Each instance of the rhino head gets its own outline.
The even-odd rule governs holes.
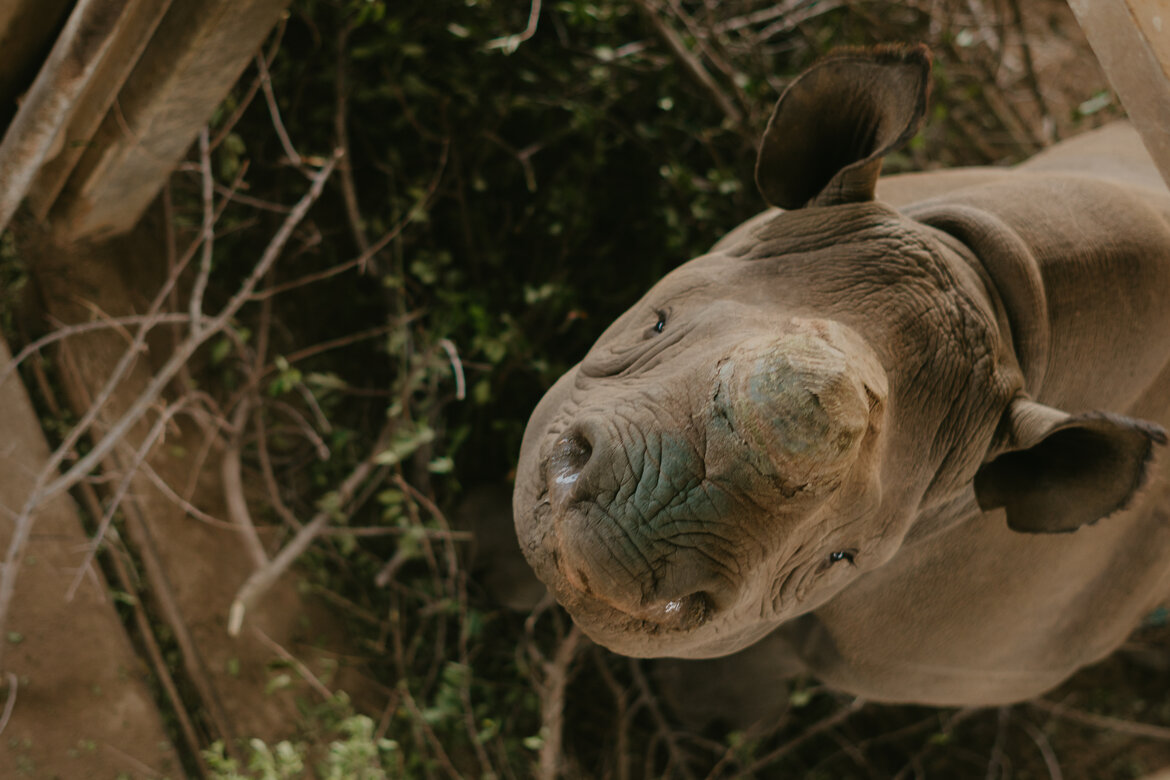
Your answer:
[[[1155,433],[1108,416],[1079,419],[1029,401],[1022,392],[1029,375],[1042,370],[1042,348],[1022,343],[1011,321],[1041,293],[1006,308],[956,238],[873,200],[882,157],[914,134],[926,109],[930,57],[923,47],[838,53],[798,77],[781,97],[763,138],[757,165],[757,184],[774,211],[748,222],[706,254],[672,271],[608,329],[584,359],[553,386],[532,415],[522,445],[514,497],[515,524],[526,559],[587,634],[615,651],[638,656],[712,657],[743,649],[785,621],[811,610],[896,555],[906,538],[995,506],[1006,506],[1021,531],[1070,530],[1123,504],[1133,485],[1049,522],[1035,519],[1035,489],[1018,475],[1035,472],[1050,484],[1047,461],[1033,463],[1018,453],[1066,431],[1064,443],[1090,450],[1101,441],[1116,472],[1140,472]]]

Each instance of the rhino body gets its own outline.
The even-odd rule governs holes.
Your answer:
[[[606,331],[585,359],[551,389],[531,417],[522,448],[513,503],[517,532],[528,562],[589,636],[619,653],[647,657],[712,658],[730,655],[763,640],[836,688],[878,701],[970,706],[1003,704],[1036,696],[1109,652],[1170,592],[1170,530],[1163,426],[1170,424],[1170,196],[1132,129],[1121,123],[1066,142],[1013,169],[978,168],[878,178],[882,156],[912,135],[925,111],[930,57],[919,47],[834,55],[795,79],[779,102],[761,146],[756,181],[773,209],[735,229],[708,253],[672,271]]]

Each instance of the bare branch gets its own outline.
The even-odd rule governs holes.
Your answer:
[[[255,416],[255,422],[257,433],[257,452],[262,474],[267,488],[271,506],[292,529],[300,529],[302,525],[280,497],[280,490],[272,466],[268,448],[266,427],[263,409],[257,408]]]
[[[228,515],[237,527],[246,549],[257,568],[267,565],[269,560],[251,517],[243,491],[241,449],[245,425],[250,409],[250,402],[245,398],[238,405],[231,419],[232,438],[221,459],[221,476]]]
[[[293,421],[296,428],[301,431],[304,435],[313,445],[319,460],[324,461],[329,460],[331,453],[323,438],[319,435],[309,422],[298,410],[288,403],[280,401],[274,401],[271,406],[280,410]]]
[[[253,627],[253,632],[262,642],[295,668],[300,676],[327,701],[331,700],[334,696],[333,692],[321,682],[319,678],[303,663],[258,627]]]
[[[1050,776],[1050,780],[1063,780],[1063,774],[1058,760],[1048,739],[1039,728],[1026,720],[1020,719],[1023,728],[1036,745],[1044,761]]]
[[[830,729],[837,727],[862,708],[865,701],[858,696],[846,706],[806,729],[799,735],[762,757],[758,759],[745,769],[745,775],[754,775],[794,750],[808,740]]]
[[[544,678],[541,684],[541,732],[545,738],[540,750],[537,776],[543,780],[554,780],[561,775],[563,768],[563,738],[565,695],[569,680],[571,667],[580,650],[590,644],[575,623],[569,633],[559,645],[552,661],[543,665]]]
[[[743,115],[714,79],[697,57],[689,51],[679,34],[663,20],[650,0],[636,0],[638,7],[690,77],[713,98],[716,104],[736,129],[743,130]]]
[[[392,241],[413,221],[415,212],[428,206],[434,197],[446,166],[450,143],[444,143],[439,163],[425,193],[406,215],[391,229],[357,257],[328,269],[258,291],[252,294],[253,300],[262,300],[288,290],[330,277],[355,267],[361,268],[372,258]]]
[[[347,61],[349,26],[344,24],[338,34],[335,88],[335,102],[334,125],[337,145],[344,151],[346,160],[342,163],[339,175],[346,213],[355,242],[362,257],[361,270],[363,274],[367,269],[367,257],[370,247],[365,228],[365,222],[361,214],[352,168],[352,156],[349,152],[347,121],[348,102],[345,81]]]
[[[254,572],[238,591],[229,611],[228,633],[233,636],[238,635],[246,612],[264,594],[310,545],[333,517],[329,511],[322,510],[318,512],[268,564]],[[383,430],[371,452],[350,474],[336,490],[338,505],[343,506],[348,503],[362,483],[368,478],[377,465],[376,458],[387,446],[393,427],[389,422]]]
[[[177,403],[165,408],[144,438],[125,471],[103,514],[78,571],[67,592],[66,599],[72,601],[85,573],[89,570],[103,539],[141,464],[165,431],[167,424],[185,403],[185,399],[180,399]]]
[[[200,165],[202,178],[203,216],[201,236],[202,240],[202,251],[200,268],[195,280],[189,300],[189,309],[193,334],[198,335],[203,323],[201,319],[203,298],[210,276],[215,235],[215,220],[213,178],[211,169],[208,127],[204,125],[199,134]]]
[[[534,36],[537,30],[541,8],[541,0],[531,0],[530,13],[526,28],[521,33],[490,40],[486,45],[487,50],[499,48],[510,54],[516,51],[521,43],[528,40]]]
[[[272,85],[267,63],[263,57],[259,56],[254,59],[260,78],[261,84],[273,123],[275,129],[287,156],[292,164],[299,167],[303,164],[303,159],[295,149],[290,139],[282,121]]]
[[[175,314],[140,315],[112,318],[62,327],[26,345],[0,372],[0,385],[2,385],[19,365],[30,356],[59,341],[72,337],[100,330],[117,329],[127,325],[134,325],[146,323],[161,324],[177,324],[190,322],[189,314]]]
[[[441,339],[438,343],[440,347],[445,350],[451,363],[455,378],[456,384],[456,400],[464,400],[466,395],[466,386],[462,363],[459,358],[455,345],[448,339]]]
[[[216,148],[227,138],[252,102],[263,81],[262,77],[258,74],[243,97],[239,102],[232,114],[226,120],[212,141],[211,148]],[[264,58],[267,65],[273,62],[279,50],[287,26],[288,16],[282,15],[278,22],[267,54]]]
[[[19,679],[15,673],[7,672],[6,677],[8,690],[3,711],[0,715],[0,735],[5,730],[10,720],[16,702],[19,684]]]
[[[1109,716],[1095,714],[1038,698],[1028,702],[1029,706],[1051,714],[1055,717],[1075,722],[1086,726],[1140,737],[1170,742],[1170,728],[1137,722]]]

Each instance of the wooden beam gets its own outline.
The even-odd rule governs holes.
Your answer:
[[[133,227],[191,145],[201,127],[238,78],[286,6],[289,0],[174,0],[149,43],[80,159],[48,217],[63,237],[84,238],[120,233]]]
[[[6,125],[16,111],[18,98],[30,85],[40,66],[42,53],[48,50],[73,5],[72,0],[4,0],[0,5],[0,126]]]
[[[1166,182],[1170,185],[1170,0],[1069,0],[1069,4],[1101,65]]]
[[[86,89],[80,96],[72,110],[68,124],[58,135],[52,155],[37,174],[28,193],[28,204],[37,220],[46,220],[49,211],[112,105],[118,93],[145,49],[158,25],[171,4],[171,0],[129,0],[119,19],[113,38]]]
[[[126,0],[79,0],[15,117],[0,142],[0,230],[4,229],[12,215],[26,194],[36,173],[49,154],[78,97],[86,88],[111,41]]]

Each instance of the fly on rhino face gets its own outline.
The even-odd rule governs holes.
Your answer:
[[[1111,651],[1170,590],[1170,537],[1161,450],[1170,401],[1170,197],[1130,127],[1118,124],[1067,142],[1016,168],[963,169],[879,178],[883,158],[914,135],[927,108],[930,60],[924,47],[840,51],[797,77],[780,98],[759,148],[756,183],[772,209],[737,228],[708,252],[671,272],[605,331],[586,357],[551,388],[528,422],[518,469],[513,509],[521,546],[531,566],[589,636],[619,653],[704,659],[732,654],[768,636],[833,687],[873,699],[970,706],[1006,703],[1034,696]]]

